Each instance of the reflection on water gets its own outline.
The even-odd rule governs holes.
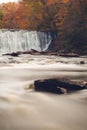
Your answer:
[[[87,80],[87,66],[85,65],[74,64],[73,62],[77,60],[75,59],[65,59],[70,62],[68,63],[70,64],[55,62],[55,59],[51,57],[46,58],[40,57],[39,60],[37,56],[36,60],[32,61],[26,64],[25,63],[21,64],[15,63],[17,64],[8,64],[12,66],[8,66],[7,67],[8,63],[5,64],[5,66],[0,68],[0,130],[74,130],[87,130],[87,90],[83,90],[78,92],[67,95],[56,95],[47,93],[35,92],[33,89],[29,90],[24,89],[27,87],[37,79],[49,78],[56,77],[64,76],[70,78],[74,80]],[[41,63],[45,61],[45,65]],[[59,60],[64,61],[62,58]],[[77,62],[81,60],[79,58]],[[33,60],[33,55],[32,58]],[[47,61],[49,60],[50,62]]]

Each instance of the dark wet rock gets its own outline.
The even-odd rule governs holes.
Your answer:
[[[8,55],[12,56],[17,57],[22,54],[27,54],[36,55],[40,55],[42,53],[35,50],[31,49],[33,50],[21,51],[10,53],[2,54],[4,55]]]
[[[17,57],[18,56],[22,54],[26,54],[35,55],[52,55],[66,57],[77,57],[81,56],[75,53],[59,53],[58,51],[54,50],[40,51],[42,52],[40,52],[36,50],[32,49],[30,50],[24,51],[20,51],[11,53],[3,54],[4,55],[8,55]]]
[[[28,54],[35,55],[40,55],[41,53],[33,49],[26,51],[20,53],[24,54]]]
[[[79,55],[75,53],[62,53],[60,54],[59,55],[59,56],[68,57],[79,57]]]
[[[56,55],[57,57],[58,53],[58,52],[54,50],[48,50],[44,52],[41,52],[41,54],[48,55]]]
[[[85,61],[80,61],[80,64],[85,64]]]
[[[30,52],[31,55],[41,55],[41,52],[37,51],[33,49],[31,49]]]
[[[57,85],[55,81],[55,79],[51,79],[49,80],[38,80],[34,82],[35,90],[37,91],[50,92],[58,94],[63,94],[63,93],[59,87]]]
[[[9,55],[14,57],[18,57],[20,55],[18,53],[14,52],[12,53],[2,54],[5,55]]]
[[[24,53],[23,51],[20,51],[16,52],[18,55],[20,55]]]
[[[47,55],[47,52],[45,51],[40,52],[41,55]]]
[[[32,49],[30,51],[33,53],[35,53],[39,51]]]
[[[46,54],[51,55],[58,55],[58,53],[56,52],[49,52]]]
[[[62,94],[66,92],[68,93],[71,92],[85,89],[86,87],[86,85],[82,84],[82,85],[75,83],[72,82],[72,81],[65,79],[67,80],[63,79],[44,79],[42,80],[38,80],[34,82],[35,90],[37,91],[50,92],[58,94]]]

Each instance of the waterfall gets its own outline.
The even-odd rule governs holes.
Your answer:
[[[49,46],[53,41],[54,37],[51,32],[45,32],[35,31],[19,30],[8,30],[2,29],[4,30],[0,30],[0,53],[8,53],[20,51],[25,51],[33,49],[39,51],[43,51],[47,50]]]

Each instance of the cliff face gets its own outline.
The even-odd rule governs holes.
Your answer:
[[[56,23],[58,28],[58,36],[55,42],[55,48],[57,48],[57,50],[67,52],[75,52],[84,54],[86,53],[87,55],[86,49],[87,51],[87,1],[85,0],[77,0],[79,1],[73,0],[68,0],[65,2],[64,0],[63,5],[61,8],[62,13],[65,8],[66,12],[64,11],[63,15],[61,15],[61,21],[62,21],[60,25],[58,22]],[[57,17],[59,18],[59,15],[57,14],[58,16]]]

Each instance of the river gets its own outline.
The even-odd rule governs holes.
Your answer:
[[[18,57],[4,56],[0,56],[0,130],[87,130],[87,90],[84,90],[69,94],[61,95],[49,94],[51,93],[36,92],[32,89],[28,89],[29,85],[35,81],[33,80],[48,78],[60,77],[64,77],[69,78],[73,80],[83,81],[87,81],[87,57],[71,58],[67,58],[52,56],[37,56],[25,55],[21,55]],[[80,65],[80,61],[81,61],[85,60],[85,64]]]

